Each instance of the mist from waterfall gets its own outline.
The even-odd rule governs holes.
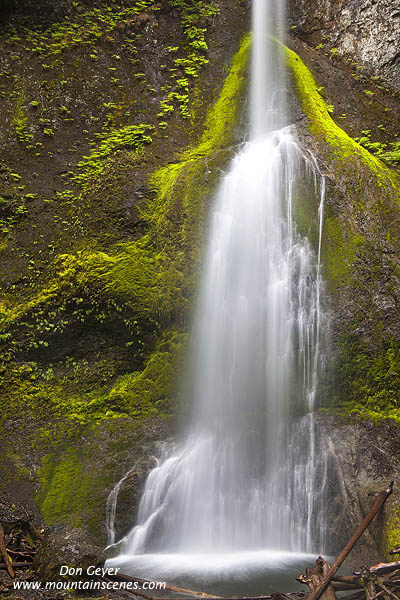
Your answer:
[[[253,0],[253,45],[251,69],[249,137],[223,177],[213,205],[193,333],[190,379],[191,417],[181,440],[165,448],[147,479],[135,526],[122,543],[122,555],[112,561],[136,564],[135,573],[140,574],[140,557],[147,556],[142,572],[146,576],[157,575],[161,557],[249,553],[263,551],[320,552],[324,550],[323,499],[326,482],[326,463],[318,450],[312,413],[316,398],[324,313],[321,309],[320,236],[318,253],[314,252],[308,240],[298,233],[293,216],[294,206],[298,199],[298,181],[306,179],[320,199],[320,220],[321,224],[325,189],[312,156],[303,154],[294,137],[286,110],[286,81],[281,47],[275,38],[281,38],[285,22],[283,3],[278,0]]]

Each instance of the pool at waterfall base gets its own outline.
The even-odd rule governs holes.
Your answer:
[[[306,589],[295,580],[299,574],[304,572],[306,568],[315,566],[317,555],[304,553],[264,549],[266,550],[218,553],[163,553],[135,555],[121,555],[107,561],[107,566],[119,566],[122,573],[130,576],[159,581],[186,588],[223,596],[254,596],[270,594],[276,592],[291,592]]]

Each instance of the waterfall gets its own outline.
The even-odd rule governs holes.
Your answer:
[[[159,572],[162,556],[179,555],[178,562],[188,556],[256,553],[267,549],[274,552],[321,552],[324,548],[323,506],[326,483],[326,462],[319,450],[313,411],[316,399],[321,350],[320,339],[325,319],[320,304],[322,282],[320,268],[321,239],[325,185],[312,156],[303,153],[297,143],[286,113],[285,73],[280,44],[276,42],[285,21],[281,0],[253,0],[253,43],[250,96],[249,137],[223,177],[214,201],[194,326],[190,393],[192,410],[190,422],[181,440],[167,448],[147,478],[136,524],[122,543],[122,556],[112,560],[134,564],[138,575],[139,556],[155,556],[153,574]],[[305,178],[320,196],[318,253],[314,252],[308,240],[298,233],[293,216],[298,181]]]

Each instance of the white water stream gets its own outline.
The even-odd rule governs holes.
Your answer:
[[[312,413],[316,399],[320,353],[320,337],[325,318],[320,306],[321,287],[320,258],[322,217],[325,188],[312,157],[305,158],[292,133],[285,108],[285,73],[278,43],[271,40],[280,33],[285,20],[280,0],[253,0],[253,41],[249,139],[231,164],[220,185],[213,208],[193,336],[192,411],[190,424],[181,441],[167,448],[147,478],[135,526],[123,541],[120,555],[108,563],[128,566],[134,574],[149,577],[172,577],[199,568],[199,554],[208,573],[231,567],[237,574],[237,563],[258,565],[261,560],[278,561],[289,552],[321,552],[324,548],[323,506],[326,483],[326,461],[319,450]],[[297,182],[306,176],[320,196],[320,232],[318,256],[314,253],[309,242],[298,234],[293,218]],[[113,524],[115,505],[110,507],[110,542],[114,542]],[[112,497],[117,501],[119,486]]]

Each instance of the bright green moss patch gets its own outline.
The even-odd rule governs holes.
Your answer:
[[[153,126],[145,124],[133,125],[124,127],[120,129],[111,129],[110,131],[96,134],[100,141],[96,148],[77,165],[80,173],[73,179],[81,184],[85,182],[88,176],[93,177],[100,177],[104,170],[104,163],[107,158],[118,151],[124,149],[140,150],[147,144],[152,143],[152,138],[150,134],[155,130]]]
[[[372,348],[349,336],[343,336],[341,342],[342,354],[337,364],[338,376],[336,395],[336,402],[346,414],[356,415],[378,422],[389,417],[400,424],[400,345],[396,340],[392,340],[383,345],[378,338]],[[344,403],[342,398],[347,398]]]
[[[168,315],[171,310],[176,311],[183,310],[185,301],[181,294],[184,287],[182,270],[186,261],[184,241],[195,245],[199,232],[194,230],[198,225],[203,206],[199,205],[199,198],[204,198],[204,188],[206,183],[207,159],[231,142],[239,106],[238,100],[243,87],[246,71],[250,37],[246,37],[233,61],[232,68],[226,79],[219,98],[210,111],[206,121],[205,130],[198,145],[184,152],[179,162],[157,171],[151,178],[150,185],[156,189],[156,197],[143,212],[149,223],[149,234],[138,241],[116,245],[113,253],[89,250],[71,254],[60,255],[56,261],[57,275],[40,293],[25,304],[10,309],[4,316],[7,321],[14,320],[41,305],[48,305],[60,297],[75,295],[77,290],[88,285],[101,288],[105,292],[130,299],[130,304],[135,306],[139,314],[147,313]],[[115,144],[107,143],[100,153],[105,156],[123,140],[116,133]],[[145,130],[131,132],[135,142],[138,136],[141,144]],[[171,247],[167,250],[162,249],[166,242]],[[178,215],[175,208],[181,204]],[[81,167],[85,169],[89,162]]]
[[[85,389],[85,372],[82,368],[69,376],[60,377],[56,368],[49,368],[47,372],[41,371],[38,364],[30,363],[9,370],[3,381],[5,396],[16,397],[11,407],[7,402],[0,402],[3,419],[11,418],[16,410],[20,418],[32,414],[46,418],[50,415],[69,420],[81,425],[101,422],[105,419],[111,419],[123,416],[141,420],[150,417],[164,417],[172,412],[171,400],[174,394],[178,368],[181,362],[186,339],[186,335],[176,330],[171,330],[164,333],[153,351],[146,360],[142,371],[125,374],[117,378],[113,384],[94,387],[92,383],[89,391]],[[100,366],[96,378],[99,384],[102,380]],[[86,377],[91,383],[90,373],[86,373]]]
[[[388,272],[395,279],[396,265],[393,260],[398,244],[398,218],[400,199],[400,178],[396,172],[379,159],[384,158],[382,145],[371,142],[370,130],[363,130],[363,138],[355,140],[349,137],[335,122],[311,72],[296,53],[286,48],[287,64],[291,70],[301,104],[306,116],[309,129],[318,142],[329,165],[335,173],[339,196],[344,196],[339,207],[328,201],[325,212],[322,252],[323,273],[334,301],[339,306],[338,315],[346,315],[338,326],[343,335],[337,341],[340,352],[335,365],[336,376],[330,396],[331,403],[340,413],[378,421],[389,418],[400,423],[400,348],[398,340],[394,339],[385,322],[385,310],[380,306],[389,305],[392,294],[388,280]],[[380,300],[380,281],[383,288]]]
[[[324,240],[322,256],[322,260],[328,283],[333,291],[337,288],[341,288],[350,282],[352,275],[352,269],[358,253],[363,251],[365,241],[363,237],[357,234],[348,226],[340,221],[338,217],[328,216],[324,222]]]
[[[49,524],[59,523],[65,520],[73,527],[80,527],[86,524],[88,509],[98,494],[99,490],[103,489],[106,483],[105,477],[100,475],[101,471],[101,465],[98,466],[98,471],[87,472],[81,454],[74,450],[68,450],[57,460],[54,455],[49,455],[42,460],[42,468],[39,475],[39,479],[41,486],[37,501],[45,521]]]
[[[400,506],[395,504],[392,508],[391,514],[388,520],[385,522],[381,545],[384,552],[386,560],[393,561],[393,556],[388,553],[393,549],[400,546]]]
[[[20,90],[17,96],[13,117],[12,121],[15,128],[16,134],[19,141],[26,144],[32,141],[33,137],[27,130],[28,118],[26,114],[24,109],[24,105],[26,101],[24,91]]]
[[[240,108],[238,101],[243,90],[246,76],[250,43],[250,36],[246,36],[233,60],[232,67],[225,81],[218,99],[207,116],[204,131],[198,144],[182,153],[179,161],[157,171],[152,177],[150,182],[156,193],[155,199],[148,207],[145,212],[159,240],[171,235],[174,221],[181,219],[182,226],[174,242],[179,247],[186,242],[194,243],[198,237],[205,191],[211,192],[216,184],[215,176],[211,181],[207,174],[207,161],[212,161],[217,152],[227,147],[233,138],[233,134]],[[181,199],[180,214],[176,214],[177,198]]]
[[[41,345],[48,346],[52,336],[61,334],[69,328],[71,321],[83,323],[97,321],[99,325],[117,316],[134,346],[138,344],[137,332],[147,324],[153,328],[160,323],[169,323],[187,311],[188,301],[184,294],[186,286],[183,275],[183,262],[174,262],[163,252],[156,253],[151,247],[147,236],[137,241],[116,246],[114,254],[91,250],[80,251],[75,254],[60,255],[56,261],[57,274],[49,284],[26,303],[7,308],[4,304],[1,310],[3,328],[24,327],[26,332],[25,349],[36,348]],[[28,314],[30,320],[23,322]],[[135,348],[136,352],[140,352],[140,348]],[[16,352],[19,346],[14,346]]]
[[[143,407],[148,407],[147,415],[162,414],[167,414],[171,412],[170,400],[174,395],[177,376],[177,371],[182,359],[182,351],[185,345],[186,335],[176,331],[165,333],[154,353],[150,355],[142,372],[123,376],[117,380],[115,384],[108,394],[104,402],[105,406],[121,410],[121,406],[126,408],[126,412],[135,417],[143,417]]]
[[[202,220],[206,212],[206,203],[216,186],[220,171],[214,167],[212,177],[209,172],[209,163],[231,143],[239,107],[239,101],[246,75],[249,40],[246,36],[234,61],[218,99],[208,114],[205,130],[198,144],[182,154],[180,161],[156,172],[149,181],[156,194],[143,212],[143,219],[147,225],[147,233],[137,240],[114,245],[106,252],[94,247],[59,255],[54,264],[55,274],[46,286],[26,301],[2,306],[3,335],[8,336],[10,329],[17,333],[9,347],[9,359],[18,358],[22,347],[25,352],[50,349],[55,342],[70,334],[71,328],[118,328],[120,339],[142,369],[119,377],[112,386],[94,389],[87,393],[60,382],[58,372],[49,372],[43,379],[34,367],[28,374],[17,371],[9,379],[10,393],[20,395],[22,405],[29,407],[42,403],[57,414],[84,423],[125,414],[140,418],[170,411],[171,387],[183,339],[176,329],[171,334],[171,325],[182,323],[189,304],[189,296],[193,288],[192,257],[197,254]],[[103,147],[105,160],[124,143],[118,134],[113,144]],[[145,130],[138,132],[141,144]],[[168,329],[165,335],[160,334],[161,329]],[[137,129],[132,134],[136,143]],[[81,373],[80,378],[83,386],[85,378]]]
[[[28,44],[26,49],[39,55],[43,58],[43,64],[49,68],[55,68],[55,61],[66,51],[78,46],[91,48],[95,42],[104,36],[110,36],[120,24],[130,19],[135,20],[142,12],[157,12],[160,8],[154,0],[136,0],[130,8],[118,6],[116,2],[111,6],[98,7],[88,11],[82,10],[83,6],[77,2],[75,7],[81,10],[75,14],[73,19],[66,19],[60,23],[56,23],[44,31],[37,31],[30,29],[24,31]]]
[[[362,162],[375,176],[379,185],[392,186],[400,190],[400,181],[397,175],[383,164],[379,159],[372,155],[364,148],[344,132],[334,121],[329,113],[326,102],[319,93],[319,89],[312,73],[296,53],[286,47],[286,60],[294,78],[301,103],[308,120],[311,132],[317,137],[321,138],[328,144],[332,157],[340,163],[353,164],[356,159]]]

